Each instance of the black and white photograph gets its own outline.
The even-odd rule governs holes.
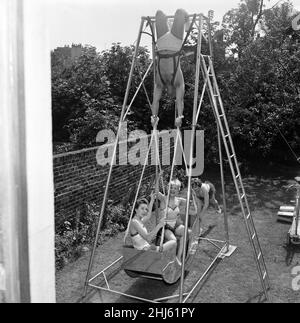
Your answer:
[[[0,303],[44,303],[99,304],[97,319],[128,319],[132,321],[150,319],[200,319],[203,313],[198,304],[285,303],[300,303],[300,0],[162,0],[0,0]]]

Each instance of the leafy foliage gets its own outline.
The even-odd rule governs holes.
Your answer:
[[[266,10],[264,0],[241,0],[237,8],[227,11],[222,22],[213,21],[212,30],[215,70],[234,142],[240,158],[252,161],[262,157],[269,160],[291,158],[288,148],[280,134],[281,132],[294,150],[299,151],[299,142],[300,57],[299,34],[291,29],[291,22],[296,13],[288,0]],[[52,53],[53,139],[59,142],[70,142],[73,149],[95,145],[96,133],[105,128],[116,130],[118,123],[126,89],[134,49],[131,45],[123,47],[118,43],[114,43],[109,50],[97,54],[95,47],[81,47],[81,55],[72,59],[63,51],[56,50]],[[129,115],[129,131],[135,128],[151,132],[150,109],[153,87],[153,74],[150,73],[144,85],[149,97],[145,95],[143,86],[133,102]],[[198,128],[205,130],[205,153],[207,163],[218,161],[217,135],[215,122],[208,98],[206,96],[201,112]],[[190,128],[193,111],[194,96],[195,60],[191,58],[182,58],[182,67],[186,83],[184,128]],[[129,103],[151,61],[150,54],[146,48],[140,47],[138,53],[138,69],[133,70],[132,88],[129,94]],[[161,102],[159,130],[174,128],[174,99],[164,95]],[[194,48],[197,40],[193,31],[188,47]],[[203,43],[204,52],[208,50],[207,44]],[[200,90],[204,82],[200,76]]]
[[[83,210],[77,210],[73,216],[66,216],[63,211],[56,215],[55,255],[56,261],[56,268],[59,269],[63,268],[66,264],[79,258],[83,253],[84,248],[91,247],[94,242],[96,235],[97,228],[100,215],[100,210],[101,206],[95,203],[88,203]],[[114,205],[111,200],[108,204],[105,215],[106,221],[100,233],[98,244],[102,244],[106,239],[126,230],[130,214],[131,209],[127,206],[120,204]]]

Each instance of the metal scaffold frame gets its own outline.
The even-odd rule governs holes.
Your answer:
[[[218,259],[223,259],[232,255],[236,248],[230,245],[229,236],[228,214],[226,208],[226,202],[222,145],[223,142],[229,162],[233,178],[238,194],[250,240],[254,249],[254,253],[265,295],[267,299],[267,289],[265,282],[268,277],[257,236],[253,237],[253,232],[256,233],[253,221],[251,216],[247,219],[245,208],[250,212],[240,173],[227,123],[223,106],[216,80],[212,61],[213,53],[210,22],[211,16],[207,17],[202,14],[190,15],[197,32],[197,50],[194,93],[192,130],[189,162],[187,166],[188,184],[187,197],[187,201],[190,201],[192,197],[192,166],[194,141],[197,124],[206,91],[208,92],[217,125],[221,180],[223,197],[223,204],[225,235],[225,241],[209,239],[199,237],[199,241],[207,241],[218,249],[218,254],[201,277],[195,283],[190,291],[186,292],[184,289],[186,265],[185,257],[183,257],[180,282],[179,294],[154,300],[149,300],[136,296],[127,294],[111,289],[108,280],[106,273],[109,269],[123,260],[122,256],[99,273],[93,277],[90,277],[93,267],[95,255],[106,206],[108,195],[109,185],[111,181],[114,161],[116,157],[118,143],[120,138],[121,127],[129,112],[139,91],[143,88],[145,92],[150,106],[151,104],[145,88],[144,83],[152,68],[153,68],[155,77],[156,66],[155,53],[156,55],[154,34],[155,28],[155,17],[142,17],[137,39],[127,86],[122,108],[118,132],[116,138],[104,193],[100,215],[94,244],[88,267],[84,289],[84,298],[87,294],[88,287],[108,292],[140,301],[152,303],[157,303],[175,299],[179,299],[179,303],[186,303],[199,285],[206,277]],[[129,105],[128,106],[129,93],[131,89],[134,71],[137,65],[139,48],[143,33],[152,36],[153,48],[153,60],[150,65],[140,83]],[[187,203],[185,220],[184,245],[183,255],[186,255],[187,250],[188,230],[188,226],[190,207],[190,203]],[[209,55],[202,54],[202,45],[203,39],[207,41],[209,45]],[[104,279],[106,287],[101,287],[94,284],[94,281],[101,275]],[[204,83],[199,101],[199,92],[201,72],[203,77]],[[156,179],[159,180],[159,167],[156,165]],[[206,21],[208,28],[207,32],[208,36],[205,36],[204,27]],[[150,33],[146,32],[146,28],[150,28]],[[167,16],[172,20],[175,16]],[[143,278],[151,278],[144,274]],[[258,263],[261,259],[263,265]],[[253,245],[255,237],[256,245]],[[222,107],[218,108],[218,103]],[[242,189],[242,198],[240,193]],[[154,133],[158,129],[154,129]],[[260,253],[255,250],[258,249]],[[257,257],[261,254],[260,258]]]

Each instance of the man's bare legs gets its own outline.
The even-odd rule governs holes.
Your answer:
[[[168,91],[170,92],[170,88],[175,88],[176,94],[176,101],[177,117],[175,123],[175,127],[181,127],[183,118],[184,104],[184,95],[185,91],[184,78],[179,64],[179,66],[174,77],[174,84],[171,84],[175,67],[174,62],[172,58],[170,58],[168,63],[168,59],[165,60],[164,66],[159,66],[161,73],[157,72],[156,77],[154,89],[152,109],[152,115],[151,122],[153,126],[158,122],[159,103],[162,96],[162,93],[165,86],[161,77],[165,77],[166,86],[168,87]],[[184,36],[184,28],[185,24],[189,21],[188,15],[186,11],[182,9],[178,9],[175,14],[174,20],[171,31],[172,34],[179,39],[183,40]],[[167,17],[160,9],[156,14],[156,27],[157,39],[161,38],[164,35],[169,32],[168,21]],[[163,74],[164,76],[159,75]]]
[[[176,101],[177,117],[175,123],[176,127],[181,127],[183,118],[184,105],[184,101],[185,87],[183,75],[180,67],[179,66],[177,73],[174,84],[176,91]]]
[[[163,88],[163,86],[156,81],[154,86],[154,90],[152,108],[152,115],[151,122],[153,127],[159,121],[158,117],[159,105],[160,100],[162,96]]]
[[[153,127],[159,121],[158,119],[159,103],[162,96],[163,89],[164,87],[158,75],[156,77],[154,88],[153,98],[152,109],[152,115],[151,122]],[[168,21],[167,16],[160,10],[159,9],[156,13],[156,27],[157,39],[161,38],[164,35],[168,32],[169,32]]]
[[[177,117],[175,123],[176,127],[181,127],[182,123],[184,107],[184,100],[185,88],[184,79],[181,68],[179,65],[175,79],[174,85],[176,90],[176,107],[178,116]],[[185,24],[189,22],[189,20],[188,13],[183,9],[178,9],[175,14],[174,21],[171,31],[172,34],[178,38],[182,40],[184,39],[184,33],[185,27],[184,29]]]
[[[189,20],[188,13],[183,9],[178,9],[175,14],[174,21],[173,25],[171,30],[172,34],[178,38],[183,40],[184,36],[184,29],[185,24],[189,22]]]
[[[168,21],[167,16],[160,10],[159,9],[156,13],[156,27],[157,39],[161,38],[164,35],[168,32],[169,32]]]

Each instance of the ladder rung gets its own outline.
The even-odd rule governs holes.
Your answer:
[[[251,216],[251,213],[249,213],[247,217],[247,220],[249,220]]]
[[[236,176],[236,180],[237,179],[240,177],[239,174]]]
[[[244,199],[245,198],[245,194],[244,193],[241,197],[241,199]]]
[[[260,260],[260,259],[262,255],[262,253],[260,252],[257,259]]]
[[[265,271],[263,275],[263,280],[265,280],[267,276],[267,272]]]
[[[227,138],[231,136],[230,135],[228,134],[223,137]]]
[[[230,156],[231,159],[235,157],[235,154],[234,154]]]
[[[256,236],[255,232],[252,237],[252,240],[254,240]]]

